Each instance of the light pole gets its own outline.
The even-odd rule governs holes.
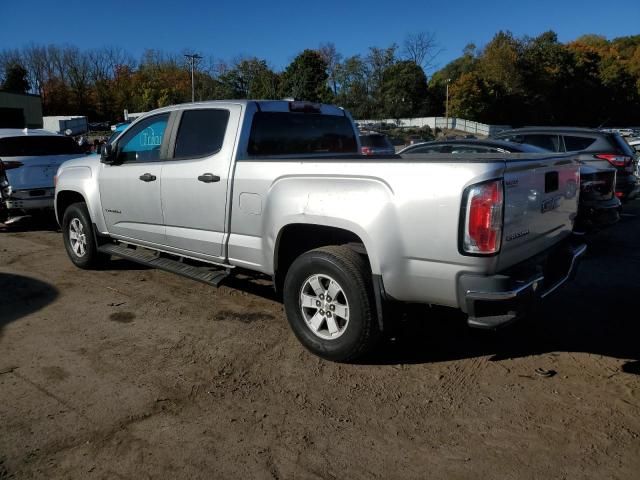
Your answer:
[[[451,80],[449,77],[446,81],[446,111],[445,115],[446,119],[446,125],[445,129],[448,130],[449,128],[449,84]]]
[[[192,102],[195,102],[195,98],[194,77],[194,71],[196,63],[203,57],[195,53],[187,54],[183,55],[187,58],[190,66],[191,76],[191,82],[192,98]]]

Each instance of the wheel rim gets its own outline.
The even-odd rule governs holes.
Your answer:
[[[69,225],[69,236],[71,247],[74,253],[78,257],[82,257],[86,254],[87,240],[86,236],[82,222],[77,218],[73,218]]]
[[[339,337],[346,331],[349,321],[349,304],[343,289],[334,279],[327,275],[318,274],[310,276],[304,283],[300,291],[300,308],[307,327],[317,336],[326,340],[333,340]]]

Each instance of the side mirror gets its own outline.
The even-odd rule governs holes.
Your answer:
[[[116,150],[112,148],[112,145],[107,143],[107,144],[103,145],[100,154],[101,162],[107,164],[116,164]]]

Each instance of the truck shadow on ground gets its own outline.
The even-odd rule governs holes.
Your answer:
[[[640,374],[640,319],[636,298],[640,293],[640,251],[638,247],[640,230],[640,217],[626,218],[613,228],[599,233],[588,239],[588,254],[581,264],[576,278],[532,310],[528,317],[492,332],[467,327],[466,316],[457,310],[440,307],[415,306],[402,314],[393,314],[384,320],[394,328],[391,332],[385,332],[385,339],[376,351],[359,362],[365,364],[394,364],[429,363],[487,356],[493,361],[558,352],[582,352],[629,360],[621,369],[627,373]],[[223,285],[275,301],[281,301],[274,293],[271,283],[265,279],[257,281],[249,278],[229,278]],[[640,209],[636,205],[634,210],[640,213]]]
[[[466,325],[466,318],[458,312],[435,308],[422,315],[414,314],[400,322],[391,339],[386,339],[380,349],[363,362],[373,364],[405,364],[449,361],[490,355],[490,362],[557,352],[582,352],[629,360],[623,367],[623,372],[640,374],[640,322],[632,309],[632,297],[638,293],[637,289],[618,290],[620,296],[616,302],[603,302],[599,304],[585,300],[589,294],[554,299],[521,321],[494,331],[473,330]]]
[[[4,273],[0,273],[0,340],[2,339],[4,327],[10,323],[26,316],[41,309],[55,300],[59,293],[57,289],[48,283],[29,277],[19,275]]]
[[[640,293],[640,251],[637,238],[640,231],[640,217],[625,220],[615,227],[592,237],[588,242],[589,253],[581,265],[576,279],[565,286],[556,294],[537,306],[526,319],[494,331],[475,330],[466,326],[466,317],[459,312],[443,308],[424,309],[414,312],[398,323],[395,339],[387,342],[367,363],[379,364],[435,362],[490,355],[492,361],[556,352],[582,352],[629,360],[621,369],[626,372],[640,374],[640,321],[637,298]]]

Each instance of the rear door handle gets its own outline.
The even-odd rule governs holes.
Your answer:
[[[139,179],[145,182],[149,182],[154,181],[156,180],[156,176],[149,173],[145,173],[139,177]]]
[[[216,175],[214,175],[210,173],[205,173],[205,174],[198,176],[198,180],[205,183],[209,183],[218,182],[220,181],[220,177]]]

